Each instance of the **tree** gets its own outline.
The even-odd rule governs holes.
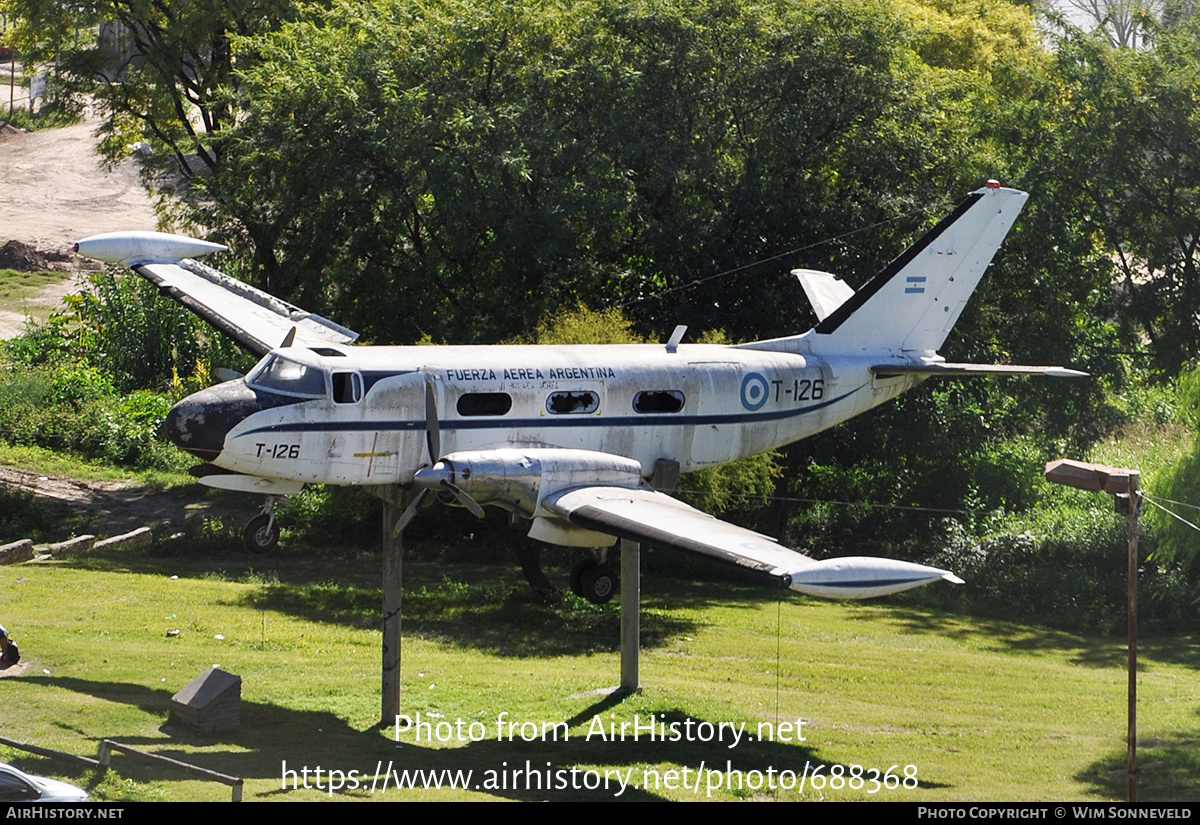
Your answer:
[[[112,163],[127,155],[129,144],[145,141],[176,160],[179,170],[188,177],[217,169],[220,150],[214,136],[235,122],[234,99],[227,94],[233,83],[235,62],[240,67],[253,60],[251,53],[234,51],[233,39],[272,30],[294,13],[294,0],[25,0],[0,0],[0,11],[14,23],[6,36],[22,53],[28,63],[54,65],[63,90],[81,103],[94,101],[104,114],[102,153]]]
[[[784,275],[791,265],[837,266],[857,281],[879,264],[880,248],[898,249],[927,222],[910,214],[985,180],[992,155],[973,144],[993,95],[981,70],[927,65],[915,56],[908,19],[888,8],[823,0],[802,5],[663,0],[628,5],[602,0],[587,3],[419,4],[407,0],[338,4],[249,42],[244,49],[263,57],[238,75],[246,117],[221,143],[228,166],[204,184],[208,207],[196,217],[248,251],[270,289],[347,321],[374,339],[401,342],[428,336],[458,342],[502,340],[529,330],[546,314],[584,299],[599,306],[623,305],[641,334],[662,335],[677,322],[727,330],[735,340],[797,331],[800,290]],[[872,230],[775,264],[770,277],[762,269],[680,290],[691,281],[868,225]],[[978,65],[994,68],[1027,46],[1006,35],[1004,48],[959,49]],[[792,302],[778,299],[790,285]]]
[[[1064,222],[1078,226],[1082,238],[1090,239],[1105,256],[1095,266],[1105,269],[1114,300],[1107,317],[1117,324],[1128,349],[1144,337],[1155,367],[1165,376],[1174,376],[1185,363],[1200,356],[1200,321],[1194,309],[1200,304],[1200,42],[1200,27],[1189,22],[1170,29],[1156,29],[1151,47],[1137,50],[1117,50],[1096,38],[1074,33],[1059,42],[1048,85],[1036,112],[1043,145],[1035,151],[1042,167],[1038,174],[1057,195]]]
[[[1168,4],[1161,0],[1073,0],[1064,0],[1064,9],[1071,17],[1081,17],[1092,27],[1092,31],[1102,34],[1113,48],[1133,49],[1146,45],[1145,35],[1146,25],[1161,20]]]

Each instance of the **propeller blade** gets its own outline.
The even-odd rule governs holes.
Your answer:
[[[416,495],[395,523],[392,533],[393,538],[399,536],[416,515],[429,491],[428,489],[422,489]]]
[[[463,490],[448,480],[443,479],[440,483],[442,487],[450,491],[455,497],[457,501],[461,504],[478,519],[483,519],[485,515],[483,508]]]
[[[431,378],[427,376],[425,385],[426,391],[426,434],[428,454],[431,464],[435,462],[441,457],[440,434],[440,427],[433,382]]]
[[[478,518],[483,519],[485,514],[481,505],[477,502],[464,490],[449,480],[454,477],[454,469],[447,461],[438,461],[432,466],[419,469],[414,476],[414,485],[423,491],[434,490],[439,492],[443,491],[453,498],[454,502],[462,506]],[[443,498],[444,503],[451,503],[449,499]]]

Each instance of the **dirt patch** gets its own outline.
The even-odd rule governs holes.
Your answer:
[[[22,675],[28,671],[30,667],[30,663],[23,658],[22,661],[14,665],[0,665],[0,678],[18,676]]]
[[[13,253],[28,260],[27,266],[44,261],[43,269],[78,272],[93,271],[98,264],[77,258],[70,251],[75,241],[87,236],[109,231],[155,228],[156,220],[150,197],[142,186],[134,161],[126,161],[106,170],[95,153],[97,121],[93,119],[68,127],[27,132],[7,126],[0,128],[0,182],[0,241],[18,241],[27,253]],[[32,306],[57,306],[65,295],[80,288],[75,277],[48,287],[27,303]],[[25,316],[20,313],[0,310],[0,339],[13,338],[25,330]],[[0,268],[24,269],[1,263]]]
[[[124,161],[111,170],[103,168],[95,152],[97,120],[86,120],[73,126],[29,132],[5,130],[0,157],[0,207],[2,240],[19,240],[42,251],[69,253],[74,242],[89,235],[110,231],[155,228],[156,221],[150,198],[141,185],[137,169],[132,161]]]
[[[7,139],[16,138],[26,133],[22,130],[7,123],[0,123],[0,143],[4,143]]]
[[[73,268],[71,256],[63,252],[55,251],[43,252],[18,240],[11,240],[0,247],[0,269],[8,269],[24,272],[55,271],[69,271]]]
[[[44,475],[8,467],[0,467],[0,483],[33,491],[36,495],[57,500],[73,512],[85,514],[97,525],[92,531],[101,536],[118,535],[140,527],[165,522],[175,527],[182,527],[188,519],[207,517],[227,518],[239,526],[258,510],[262,503],[253,497],[241,496],[231,500],[200,485],[194,485],[164,492],[129,481],[95,481],[59,476]]]

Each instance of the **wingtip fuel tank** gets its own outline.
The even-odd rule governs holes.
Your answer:
[[[837,599],[862,599],[891,594],[923,585],[942,579],[960,585],[964,581],[949,571],[895,559],[868,557],[840,557],[821,561],[788,574],[790,588],[807,595]]]
[[[192,258],[227,250],[227,246],[184,236],[148,231],[125,231],[99,234],[87,237],[74,244],[73,249],[76,253],[99,260],[133,267],[144,264],[161,263],[174,263],[185,258]]]

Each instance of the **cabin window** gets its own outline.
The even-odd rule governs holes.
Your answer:
[[[336,403],[343,404],[357,403],[363,397],[363,386],[361,376],[357,373],[334,372],[332,378],[333,398]]]
[[[508,413],[512,407],[512,397],[507,393],[468,393],[459,397],[456,405],[458,413],[462,416],[499,416]]]
[[[633,401],[633,407],[636,413],[677,413],[683,408],[685,399],[683,393],[679,391],[660,390],[662,391],[643,391],[636,394]]]
[[[250,383],[260,388],[289,395],[295,395],[315,398],[324,396],[326,391],[323,371],[319,369],[275,355],[250,379]]]
[[[552,393],[548,398],[546,404],[547,411],[552,414],[587,414],[594,413],[599,407],[599,398],[597,393],[590,391],[565,391]]]

